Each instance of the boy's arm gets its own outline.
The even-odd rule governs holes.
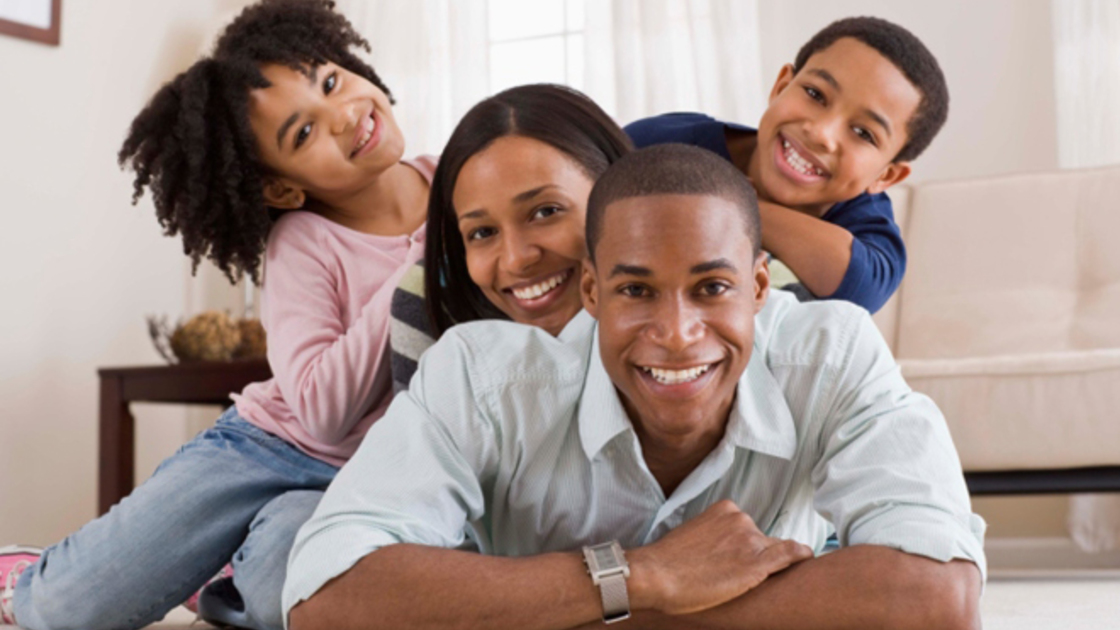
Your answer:
[[[787,265],[810,292],[817,296],[829,296],[836,292],[844,278],[851,260],[853,237],[848,230],[795,210],[769,202],[758,200],[762,232],[762,248]]]

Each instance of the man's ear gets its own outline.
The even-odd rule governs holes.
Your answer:
[[[587,258],[583,258],[580,282],[580,292],[582,303],[584,308],[593,318],[598,319],[598,291],[596,275],[594,264]]]
[[[768,102],[772,103],[789,85],[792,81],[795,75],[793,64],[787,64],[782,67],[770,93]]]
[[[270,177],[266,179],[263,190],[263,194],[266,204],[271,207],[284,210],[292,210],[302,208],[306,201],[306,195],[303,190],[282,179]]]
[[[898,162],[891,162],[882,172],[876,181],[871,184],[867,191],[870,194],[877,194],[884,191],[890,187],[901,182],[907,178],[911,172],[911,167],[909,161],[900,161]]]
[[[755,313],[760,312],[767,302],[770,288],[769,257],[766,252],[760,252],[754,263],[753,271],[755,286]]]

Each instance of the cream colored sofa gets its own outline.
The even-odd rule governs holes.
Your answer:
[[[899,292],[875,317],[913,389],[930,395],[944,412],[974,493],[1104,490],[1120,490],[1120,167],[1111,167],[898,186],[890,192],[908,251],[908,268]],[[1035,471],[1003,475],[994,471]]]

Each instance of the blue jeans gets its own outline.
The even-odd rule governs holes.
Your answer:
[[[231,406],[214,427],[200,434],[159,466],[153,476],[105,514],[45,551],[38,562],[23,573],[15,590],[14,608],[20,626],[29,630],[111,630],[139,628],[155,622],[194,593],[227,562],[233,562],[235,585],[244,598],[247,610],[259,630],[281,629],[283,622],[280,600],[288,556],[298,528],[309,518],[338,469],[301,452],[289,443],[246,422]]]

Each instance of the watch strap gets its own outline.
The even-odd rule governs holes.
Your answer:
[[[603,621],[608,624],[630,618],[630,609],[626,579],[622,573],[617,573],[600,579],[599,586],[603,609]]]

